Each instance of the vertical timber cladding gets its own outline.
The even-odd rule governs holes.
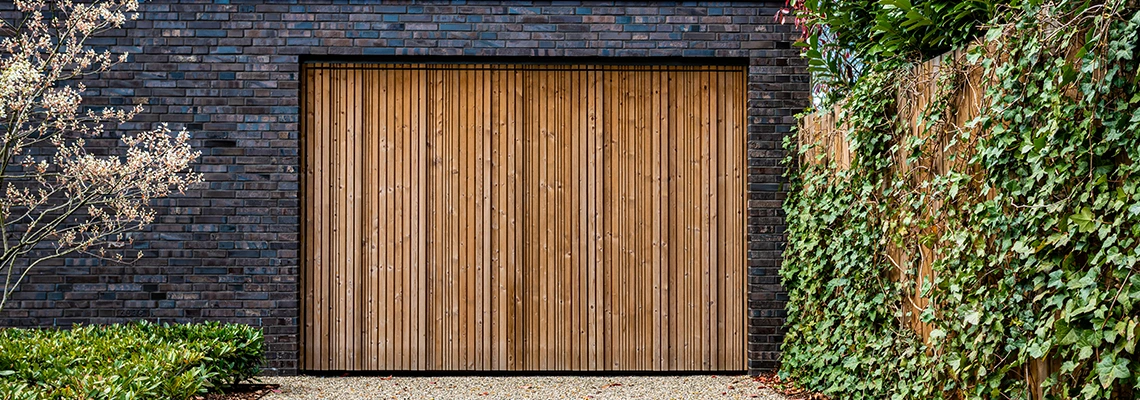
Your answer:
[[[744,67],[555,65],[317,64],[304,67],[303,370],[741,370],[745,369],[744,228]]]

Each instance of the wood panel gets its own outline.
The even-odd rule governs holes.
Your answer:
[[[740,67],[555,65],[357,64],[310,63],[303,68],[303,370],[536,370],[555,371],[744,370],[744,69]]]

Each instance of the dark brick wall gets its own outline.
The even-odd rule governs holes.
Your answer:
[[[137,242],[145,257],[132,266],[107,265],[91,259],[71,259],[31,276],[1,316],[3,325],[42,326],[118,322],[139,319],[185,322],[207,320],[233,321],[263,327],[268,341],[268,373],[297,373],[299,308],[298,293],[298,181],[298,74],[301,61],[350,56],[373,61],[394,60],[401,56],[475,56],[582,57],[645,61],[643,57],[737,59],[748,63],[748,367],[752,373],[777,366],[785,299],[777,274],[784,240],[781,142],[793,123],[793,115],[806,106],[808,85],[802,62],[790,44],[795,38],[792,27],[773,23],[779,2],[658,2],[516,1],[503,6],[500,2],[319,1],[155,1],[144,3],[138,22],[90,41],[92,45],[131,53],[131,61],[89,82],[88,104],[122,104],[148,97],[147,112],[122,128],[143,130],[161,122],[191,131],[203,156],[196,168],[205,174],[207,183],[183,196],[159,202],[159,219]]]

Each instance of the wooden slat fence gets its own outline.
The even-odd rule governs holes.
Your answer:
[[[904,135],[924,139],[923,157],[918,158],[916,163],[907,161],[909,149],[902,145],[896,146],[893,154],[883,155],[894,159],[889,176],[908,178],[907,187],[922,191],[923,183],[948,173],[952,168],[961,172],[965,167],[965,157],[953,157],[958,151],[958,145],[950,146],[952,133],[964,128],[969,121],[978,115],[983,92],[977,67],[965,73],[966,81],[951,95],[949,108],[956,111],[951,118],[951,129],[928,131],[922,114],[937,91],[948,59],[964,60],[965,52],[953,52],[917,66],[909,78],[912,82],[908,89],[898,92],[899,117],[907,126]],[[851,144],[845,134],[847,127],[841,119],[842,103],[832,110],[810,114],[801,121],[798,140],[802,143],[819,143],[803,153],[799,162],[830,164],[839,169],[849,169],[855,156]],[[923,282],[933,277],[932,265],[935,250],[921,243],[910,243],[920,251],[916,254],[902,248],[892,246],[887,249],[886,256],[898,268],[893,278],[900,279],[913,258],[917,258],[918,269],[913,290],[916,295],[900,300],[912,317],[904,322],[927,340],[932,327],[918,319],[918,315],[929,305],[928,300],[917,294]],[[926,208],[924,217],[930,217],[941,210],[936,204]],[[897,143],[904,143],[908,137],[896,138]],[[932,233],[940,228],[936,226],[929,228]]]
[[[907,163],[908,149],[900,144],[890,156],[894,159],[889,175],[908,179],[907,188],[929,194],[922,184],[954,171],[969,171],[963,149],[966,144],[953,142],[952,137],[961,130],[975,129],[967,124],[979,115],[987,82],[979,66],[965,67],[966,51],[958,50],[917,66],[911,75],[909,88],[898,93],[899,116],[908,125],[903,134],[919,139],[923,142],[922,157]],[[805,163],[829,163],[840,169],[850,169],[854,156],[851,144],[843,133],[848,129],[840,119],[842,104],[838,104],[833,110],[811,114],[802,120],[798,134],[800,143],[821,143],[805,151],[799,162]],[[933,326],[920,320],[921,312],[929,306],[929,300],[920,295],[922,285],[936,277],[932,267],[938,250],[917,241],[908,244],[910,249],[917,248],[917,252],[892,245],[886,249],[886,257],[897,267],[891,278],[898,280],[903,278],[909,266],[917,263],[911,294],[900,300],[902,307],[909,312],[908,318],[901,322],[919,334],[924,340],[928,340]],[[929,130],[923,114],[929,103],[937,97],[942,78],[946,75],[948,66],[967,68],[956,75],[962,80],[956,84],[954,92],[949,94],[947,109],[954,112],[945,119],[948,126]],[[1031,360],[1027,383],[1037,399],[1042,398],[1041,383],[1060,365],[1050,360]],[[925,208],[923,218],[936,217],[943,205],[932,195],[933,203]],[[910,236],[935,235],[944,230],[940,224]],[[904,143],[907,138],[898,138],[898,143]]]
[[[310,370],[744,370],[744,258],[744,156],[744,67],[551,65],[365,64],[312,63],[303,67],[303,288],[302,369]]]

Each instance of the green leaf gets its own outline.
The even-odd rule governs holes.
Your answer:
[[[1135,353],[1135,349],[1137,342],[1138,335],[1137,334],[1140,329],[1140,325],[1134,320],[1129,320],[1126,326],[1124,335],[1124,350],[1130,353]]]
[[[1102,388],[1107,388],[1111,386],[1114,379],[1125,379],[1131,376],[1128,368],[1129,360],[1125,358],[1117,358],[1112,355],[1108,355],[1096,364],[1096,371]]]
[[[1034,343],[1027,348],[1027,353],[1031,358],[1040,359],[1048,350],[1048,344],[1042,344]]]
[[[939,329],[934,329],[930,331],[929,336],[932,341],[936,342],[941,340],[945,338],[946,335],[944,330]]]
[[[993,41],[1000,37],[1004,31],[999,27],[993,27],[986,32],[985,39],[987,41]]]
[[[1070,216],[1070,218],[1077,226],[1080,232],[1085,233],[1093,232],[1096,228],[1097,222],[1091,210],[1087,206],[1081,208],[1079,212]]]
[[[981,313],[975,310],[971,310],[963,314],[964,321],[972,325],[978,325],[980,322]]]
[[[1084,360],[1092,356],[1094,350],[1092,346],[1079,346],[1078,349],[1078,359]]]

